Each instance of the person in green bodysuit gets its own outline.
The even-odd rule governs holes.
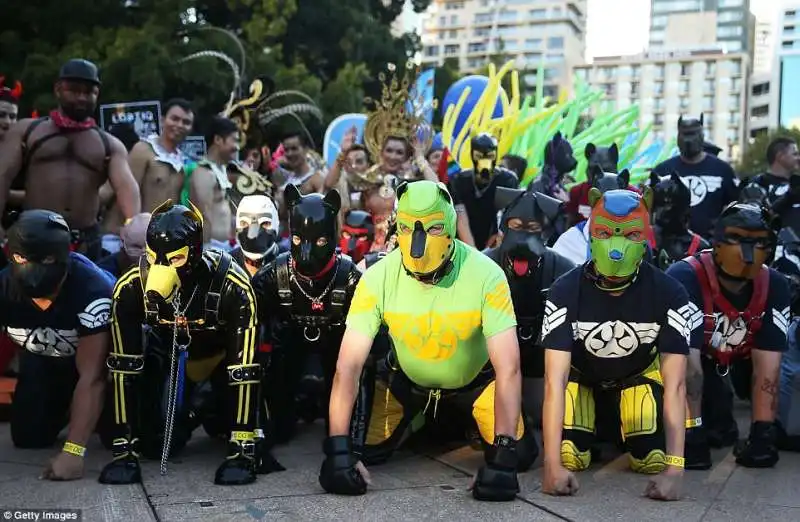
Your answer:
[[[397,248],[364,272],[352,300],[329,403],[330,433],[324,444],[325,458],[320,474],[320,484],[329,493],[352,495],[365,494],[369,476],[364,465],[386,460],[410,429],[420,412],[433,419],[440,407],[453,407],[473,417],[483,440],[486,462],[473,480],[473,496],[480,500],[513,500],[519,489],[516,472],[528,469],[539,454],[536,443],[521,414],[521,379],[515,315],[505,274],[491,259],[456,239],[456,212],[445,185],[427,180],[401,184],[397,189]],[[373,373],[366,371],[359,391],[359,380],[375,336],[382,324],[387,325],[394,347]],[[364,435],[351,438],[351,416],[358,389],[359,403],[353,420],[353,433]]]

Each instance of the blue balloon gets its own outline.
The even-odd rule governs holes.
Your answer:
[[[445,95],[441,108],[443,117],[451,105],[456,106],[465,89],[469,86],[470,92],[456,121],[453,133],[454,137],[458,136],[471,113],[489,83],[489,78],[484,76],[476,75],[470,75],[459,80],[450,87]],[[503,115],[503,99],[508,100],[507,95],[502,87],[498,93],[498,98],[492,118],[501,118]]]
[[[431,149],[438,150],[443,149],[444,145],[443,144],[443,139],[442,134],[443,133],[439,132],[434,135],[431,146]]]

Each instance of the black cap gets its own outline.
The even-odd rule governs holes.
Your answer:
[[[84,59],[71,59],[62,66],[59,76],[59,80],[76,80],[89,82],[99,86],[101,85],[97,66],[93,63]]]

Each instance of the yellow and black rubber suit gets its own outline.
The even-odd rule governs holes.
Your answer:
[[[255,451],[261,369],[254,361],[258,337],[256,302],[248,276],[227,253],[213,250],[202,252],[202,218],[198,211],[168,202],[154,211],[147,233],[146,256],[118,280],[114,291],[112,309],[112,351],[108,363],[113,379],[113,412],[117,431],[113,449],[114,459],[101,473],[100,482],[114,484],[140,482],[139,451],[149,458],[160,458],[164,444],[166,415],[163,406],[171,376],[177,376],[176,407],[169,451],[172,455],[184,446],[197,423],[193,394],[199,383],[210,383],[212,389],[210,411],[225,423],[216,429],[230,434],[228,456],[216,472],[216,484],[245,484],[255,481],[259,461]],[[143,343],[143,325],[150,333]],[[172,354],[179,354],[176,371]]]

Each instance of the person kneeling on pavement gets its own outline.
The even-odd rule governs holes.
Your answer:
[[[733,386],[740,398],[752,400],[752,422],[747,442],[736,450],[736,463],[746,467],[773,467],[778,461],[775,422],[778,403],[781,357],[787,346],[787,332],[790,320],[790,291],[786,277],[768,266],[777,245],[772,211],[752,204],[732,203],[724,209],[716,223],[711,249],[672,265],[666,273],[681,282],[688,292],[694,307],[699,310],[696,321],[703,325],[704,336],[694,340],[687,372],[687,389],[689,415],[687,420],[686,447],[687,469],[707,469],[711,467],[709,447],[731,446],[738,441],[738,429],[733,413],[733,394],[725,379],[730,374]]]
[[[474,418],[483,441],[486,463],[477,473],[472,491],[477,500],[511,501],[519,490],[517,472],[530,468],[538,453],[533,434],[520,413],[521,377],[515,318],[508,284],[501,268],[488,257],[455,239],[457,215],[445,185],[424,180],[398,186],[397,248],[367,270],[359,282],[348,315],[330,399],[329,435],[324,444],[325,457],[319,476],[320,484],[328,493],[358,495],[366,493],[368,475],[363,465],[385,460],[399,444],[420,412],[436,415],[439,405],[458,409]],[[373,379],[359,379],[381,324],[386,323],[394,346]],[[368,426],[365,440],[350,440],[351,414],[358,390],[359,400],[371,406],[363,418],[356,414],[355,427]]]
[[[61,453],[49,462],[41,478],[55,480],[69,480],[82,478],[87,443],[100,419],[107,374],[105,362],[110,343],[110,316],[113,281],[86,258],[69,250],[72,239],[70,229],[62,216],[46,210],[30,210],[22,213],[17,222],[8,231],[8,249],[10,265],[0,273],[0,322],[13,342],[21,347],[19,375],[11,413],[11,438],[16,448],[46,448],[52,446],[62,428],[69,423],[67,438]]]
[[[545,396],[543,408],[543,429],[545,460],[543,492],[555,495],[571,495],[577,492],[578,482],[573,473],[589,468],[597,424],[608,422],[606,411],[596,409],[595,403],[611,396],[619,405],[619,423],[632,470],[643,474],[659,474],[649,481],[644,495],[654,499],[675,500],[680,496],[684,462],[685,372],[689,350],[690,324],[685,314],[690,302],[686,291],[652,264],[643,262],[650,232],[649,212],[653,194],[648,187],[643,196],[628,190],[613,190],[603,193],[593,187],[590,192],[591,217],[590,226],[591,259],[558,279],[550,288],[542,330],[542,344],[545,348]]]

